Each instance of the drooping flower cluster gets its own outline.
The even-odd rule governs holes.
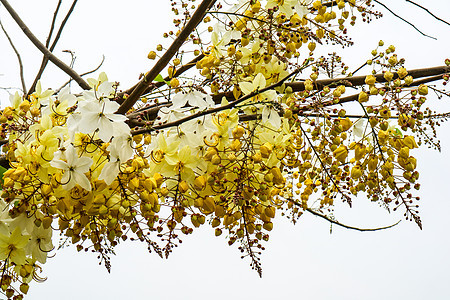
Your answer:
[[[181,238],[203,224],[211,225],[216,236],[226,233],[228,244],[239,243],[244,256],[250,257],[252,267],[261,272],[258,254],[268,239],[276,215],[286,215],[294,221],[306,210],[325,216],[334,209],[335,200],[351,202],[354,195],[363,194],[385,207],[404,208],[406,216],[421,224],[411,190],[419,188],[417,162],[411,153],[422,142],[434,143],[425,129],[434,129],[431,111],[422,108],[429,90],[426,85],[417,85],[397,58],[394,46],[374,50],[368,65],[373,66],[373,74],[362,78],[362,90],[353,96],[347,94],[353,78],[338,56],[313,58],[315,47],[324,40],[347,45],[345,22],[354,10],[371,14],[365,1],[338,1],[327,6],[318,1],[241,1],[227,9],[216,25],[208,28],[212,42],[196,53],[198,74],[187,79],[175,76],[180,69],[182,53],[169,64],[167,78],[155,80],[126,115],[116,113],[128,95],[102,73],[97,79],[88,79],[91,89],[75,95],[66,88],[57,93],[38,87],[29,97],[11,95],[11,105],[2,111],[0,135],[8,141],[3,148],[11,167],[4,174],[0,222],[0,257],[3,272],[0,287],[9,297],[14,294],[14,283],[20,283],[21,292],[26,293],[30,279],[40,279],[37,274],[53,247],[51,240],[53,231],[59,232],[80,250],[97,252],[109,270],[109,256],[116,245],[127,238],[147,243],[149,250],[167,257]],[[358,112],[350,115],[343,107],[348,102],[357,104],[347,109]],[[299,78],[301,72],[310,74],[309,78]],[[306,53],[301,53],[303,44],[308,44]],[[336,72],[347,77],[335,79]],[[197,46],[196,38],[193,33],[190,38]],[[154,51],[148,58],[157,57]]]

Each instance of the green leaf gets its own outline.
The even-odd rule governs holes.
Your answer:
[[[3,186],[3,177],[4,173],[8,170],[2,166],[0,166],[0,178],[1,186]]]
[[[167,84],[170,84],[166,81],[165,81],[161,74],[158,74],[154,80],[154,81],[159,82],[163,82]]]

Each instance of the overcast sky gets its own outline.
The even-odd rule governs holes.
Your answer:
[[[261,280],[249,266],[249,260],[241,260],[236,246],[229,247],[223,237],[215,238],[213,229],[206,226],[183,240],[183,244],[166,261],[147,253],[145,244],[138,243],[125,243],[117,247],[117,256],[112,258],[112,273],[108,274],[104,267],[99,265],[95,253],[78,253],[72,248],[61,250],[44,265],[44,274],[49,279],[44,283],[31,285],[29,299],[290,299],[449,299],[450,241],[448,230],[450,223],[449,175],[450,127],[446,123],[439,131],[442,143],[442,153],[427,149],[415,150],[412,154],[418,157],[418,168],[420,172],[422,231],[413,223],[404,220],[392,230],[363,233],[333,227],[330,235],[330,224],[311,215],[304,215],[295,226],[278,216],[262,257],[263,275]],[[77,53],[75,69],[81,73],[95,67],[105,54],[106,60],[101,70],[106,72],[111,80],[120,81],[125,88],[136,82],[140,73],[149,69],[152,63],[145,57],[160,41],[163,30],[170,27],[171,17],[167,1],[127,1],[98,0],[79,2],[54,53],[68,62],[70,57],[60,51],[69,49]],[[450,26],[441,23],[405,1],[385,1],[396,12],[413,23],[425,33],[437,37],[436,41],[423,36],[408,25],[381,9],[385,16],[369,25],[358,23],[352,35],[356,45],[350,50],[337,49],[350,66],[357,67],[368,58],[380,39],[396,46],[398,55],[405,58],[407,68],[414,68],[443,65],[444,59],[450,57],[449,44]],[[353,226],[374,227],[392,224],[403,218],[402,214],[389,214],[363,197],[355,200],[352,210],[341,204],[336,211],[337,220]],[[45,40],[56,1],[17,0],[10,2],[37,36]],[[4,9],[0,6],[0,17],[23,55],[28,87],[41,61],[39,53],[26,39],[9,17]],[[16,59],[3,34],[0,34],[0,87],[20,86]],[[43,87],[57,87],[67,80],[67,76],[52,66],[45,73],[42,81]],[[442,18],[450,21],[450,1],[419,1]],[[450,111],[450,99],[437,100],[430,95],[430,103],[441,110]],[[0,91],[1,102],[7,101],[7,93]]]

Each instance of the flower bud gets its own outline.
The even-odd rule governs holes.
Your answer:
[[[367,77],[366,75],[365,82],[366,84],[370,85],[374,85],[376,81],[376,78],[372,75],[368,75]]]
[[[388,82],[392,80],[394,75],[392,72],[388,71],[387,70],[384,74],[384,77]]]
[[[147,58],[152,60],[156,58],[156,52],[155,51],[151,51],[149,52]]]
[[[410,76],[406,76],[404,80],[405,81],[405,85],[409,85],[408,86],[412,84],[413,82],[413,77],[409,75]]]
[[[423,84],[421,84],[420,86],[419,84],[418,91],[420,95],[427,95],[428,93],[428,86],[427,86]]]
[[[397,73],[400,78],[401,79],[402,79],[408,75],[408,71],[403,67],[401,67],[397,72]]]
[[[369,98],[368,94],[366,92],[362,91],[361,91],[358,96],[358,101],[361,103],[367,102]]]

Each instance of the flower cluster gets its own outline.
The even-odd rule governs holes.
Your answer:
[[[4,173],[0,221],[0,256],[2,271],[0,287],[8,297],[23,297],[15,291],[16,285],[25,294],[31,279],[41,280],[37,274],[53,249],[51,238],[54,230],[80,250],[96,252],[109,270],[109,256],[117,244],[127,239],[141,241],[160,256],[168,256],[183,236],[206,224],[212,227],[216,236],[225,235],[229,244],[240,243],[239,250],[251,259],[251,267],[262,273],[258,256],[273,227],[275,215],[286,215],[295,222],[306,210],[325,216],[332,211],[336,200],[350,203],[359,193],[387,208],[405,207],[405,215],[421,225],[411,188],[419,189],[417,163],[411,152],[423,142],[434,143],[425,130],[434,128],[430,110],[423,108],[428,90],[426,85],[416,85],[391,45],[384,50],[382,41],[367,63],[376,75],[366,76],[358,94],[347,95],[353,78],[338,56],[314,58],[316,44],[331,42],[347,45],[345,22],[355,23],[350,13],[362,12],[365,19],[377,14],[369,11],[366,1],[332,1],[327,6],[318,1],[274,1],[242,0],[222,12],[212,10],[205,23],[215,16],[219,23],[206,29],[211,33],[211,42],[200,51],[195,49],[197,74],[187,78],[179,76],[182,52],[167,66],[168,77],[155,79],[127,114],[118,114],[119,106],[129,97],[102,72],[97,79],[88,79],[91,89],[75,95],[67,87],[56,93],[38,86],[30,96],[13,95],[0,117],[1,127],[0,136],[5,139],[4,152],[11,167]],[[356,103],[347,109],[358,112],[350,115],[343,107],[348,102]],[[199,40],[192,34],[189,39],[197,45]],[[309,78],[299,79],[300,73],[309,74]],[[334,79],[337,74],[349,76],[338,80]],[[157,53],[152,51],[147,57],[154,59]],[[334,80],[320,80],[325,76]]]

